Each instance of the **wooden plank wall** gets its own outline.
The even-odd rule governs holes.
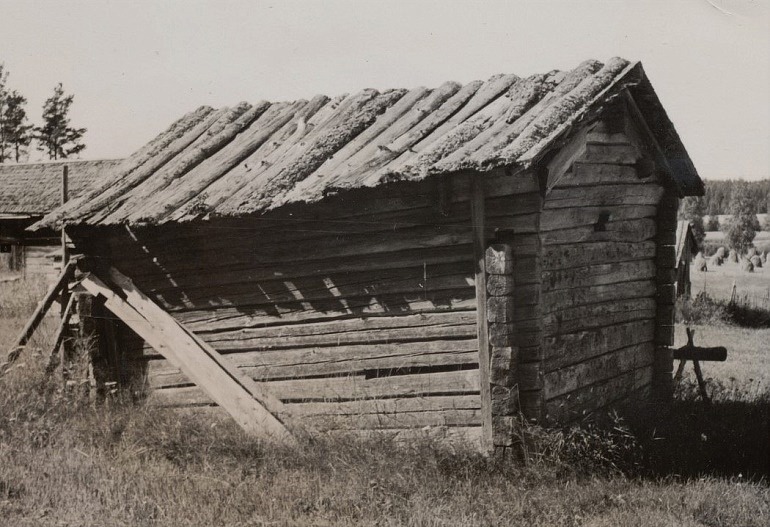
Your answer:
[[[661,307],[659,265],[661,240],[658,233],[668,220],[658,213],[664,189],[645,161],[640,146],[613,122],[599,124],[587,133],[583,153],[546,196],[541,220],[542,260],[542,304],[544,331],[544,352],[541,366],[544,374],[544,406],[548,422],[568,422],[623,399],[649,391],[652,382],[656,343],[665,339],[655,321]]]
[[[23,248],[23,271],[26,277],[32,276],[41,277],[48,283],[55,281],[62,269],[62,256],[61,245],[25,245]]]
[[[415,183],[392,183],[380,188],[340,193],[312,206],[293,206],[266,216],[132,230],[109,229],[106,248],[90,247],[135,281],[136,285],[250,376],[266,383],[269,389],[309,426],[328,431],[383,430],[404,436],[430,425],[446,429],[448,434],[479,441],[482,421],[469,177],[462,174]],[[540,204],[533,181],[497,171],[484,178],[487,237],[507,228],[534,233]],[[210,406],[203,393],[160,357],[149,352],[143,357],[152,403],[173,406]],[[71,233],[83,245],[87,231]]]

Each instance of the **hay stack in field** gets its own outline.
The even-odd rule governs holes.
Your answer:
[[[767,262],[767,251],[764,251],[760,257],[763,264],[766,264]]]
[[[760,256],[758,255],[754,255],[749,259],[752,264],[753,264],[754,268],[762,268],[762,261]]]
[[[747,272],[754,272],[754,266],[752,262],[748,259],[747,258],[743,258],[740,263],[740,267],[742,271]]]
[[[701,272],[708,272],[707,260],[703,257],[702,253],[698,253],[695,259],[694,263],[696,271]]]
[[[721,260],[723,260],[727,254],[727,251],[725,247],[721,246],[717,250],[714,255],[714,256],[718,256]]]
[[[758,252],[756,248],[755,247],[751,247],[747,250],[746,257],[747,258],[749,259],[758,254]]]
[[[718,267],[722,265],[723,263],[723,259],[719,255],[715,254],[708,259],[708,265],[714,267]]]
[[[730,250],[728,258],[730,262],[734,263],[738,263],[739,261],[739,257],[737,251],[733,250]]]

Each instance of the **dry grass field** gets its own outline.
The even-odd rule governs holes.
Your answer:
[[[770,375],[770,331],[708,326],[696,328],[696,342],[729,347],[727,363],[703,365],[715,403],[708,407],[695,398],[690,377],[681,386],[674,404],[624,420],[586,422],[582,428],[558,431],[526,429],[527,450],[519,460],[487,459],[460,445],[450,448],[426,442],[399,446],[389,441],[307,440],[295,449],[266,445],[245,437],[226,420],[213,421],[174,411],[149,410],[113,399],[97,404],[62,391],[60,380],[44,378],[46,330],[33,344],[42,351],[27,353],[0,383],[0,526],[87,526],[438,525],[619,526],[766,526],[770,517],[770,497],[767,441]],[[0,342],[8,344],[33,308],[40,289],[24,282],[0,283]]]

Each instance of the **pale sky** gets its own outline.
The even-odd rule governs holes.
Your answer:
[[[366,88],[437,86],[448,80],[466,82],[500,73],[515,73],[521,76],[574,67],[588,57],[604,61],[613,56],[641,61],[702,177],[759,179],[770,177],[770,9],[768,0],[722,0],[442,1],[214,1],[192,0],[68,1],[0,0],[0,59],[10,73],[9,86],[28,96],[31,121],[39,123],[42,105],[59,81],[76,98],[71,114],[73,126],[88,128],[83,159],[122,157],[132,153],[183,114],[203,104],[218,107],[245,101],[306,99],[318,93],[336,95]]]

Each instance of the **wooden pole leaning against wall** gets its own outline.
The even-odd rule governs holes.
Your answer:
[[[473,243],[475,281],[478,321],[478,328],[480,398],[482,417],[482,449],[487,452],[492,452],[494,448],[493,439],[492,405],[490,375],[490,355],[488,329],[487,308],[486,236],[485,231],[485,194],[480,175],[470,173],[471,195],[471,224]]]
[[[59,277],[36,307],[29,319],[10,348],[5,362],[0,365],[0,375],[4,374],[8,369],[18,358],[31,337],[39,326],[48,311],[61,291],[67,288],[70,280],[74,274],[75,270],[75,260],[66,263]]]
[[[62,167],[61,182],[61,205],[68,203],[69,195],[68,167],[65,163]],[[62,267],[64,268],[69,262],[69,253],[67,245],[67,238],[64,224],[62,224],[61,233]],[[65,316],[69,298],[69,293],[66,287],[62,291],[60,298],[61,314],[63,320]]]
[[[101,273],[104,281],[92,273],[84,277],[81,284],[91,295],[103,298],[104,306],[196,384],[233,417],[247,433],[267,439],[287,443],[297,442],[292,433],[299,430],[289,431],[286,421],[288,416],[285,406],[262,385],[243,374],[200,338],[182,325],[135,287],[132,281],[114,268],[109,268],[106,273]]]

